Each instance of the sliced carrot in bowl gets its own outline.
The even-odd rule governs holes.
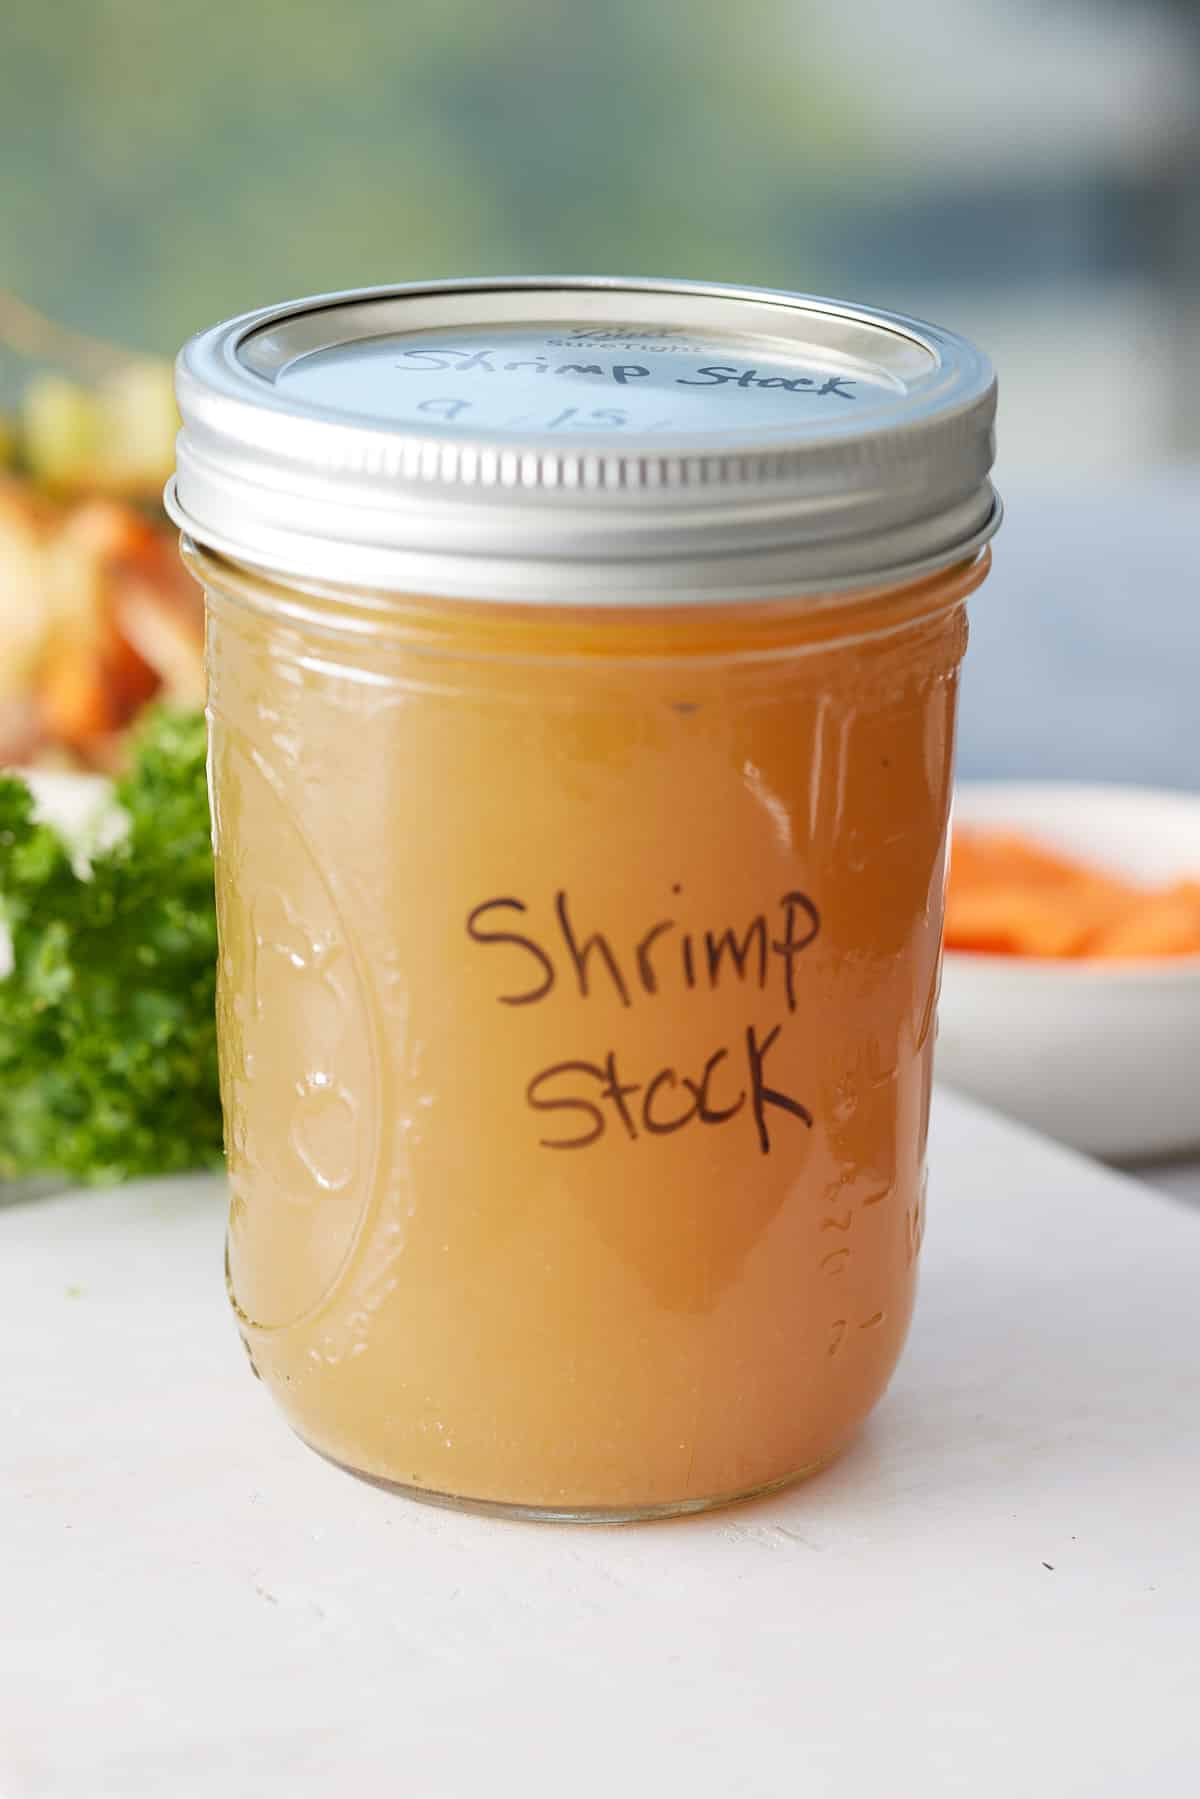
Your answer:
[[[1053,959],[1131,959],[1200,954],[1200,881],[1182,881],[1161,889],[1143,887],[1051,849],[1013,831],[991,831],[961,827],[955,831],[946,906],[945,943],[952,950]]]
[[[1088,947],[1088,954],[1099,958],[1118,959],[1178,956],[1200,954],[1200,883],[1182,882],[1164,890],[1142,896],[1139,904],[1098,934]]]

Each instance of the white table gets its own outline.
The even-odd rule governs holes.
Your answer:
[[[6,1799],[322,1799],[343,1792],[454,1799],[485,1793],[589,1799],[681,1793],[707,1799],[897,1799],[962,1794],[974,1799],[1194,1799],[1200,1774],[1200,1217],[947,1095],[939,1096],[923,1294],[910,1348],[891,1392],[855,1450],[812,1483],[741,1509],[665,1525],[591,1529],[499,1523],[423,1508],[352,1481],[300,1447],[249,1375],[220,1290],[220,1199],[211,1182],[182,1182],[46,1200],[0,1213],[4,1455],[0,1475],[0,1791]]]

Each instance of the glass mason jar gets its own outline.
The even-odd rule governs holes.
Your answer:
[[[956,692],[968,594],[982,581],[999,508],[988,482],[995,383],[983,358],[946,332],[818,301],[670,284],[575,281],[386,290],[271,310],[203,334],[180,357],[183,430],[172,506],[209,604],[210,759],[220,927],[219,1026],[230,1184],[228,1290],[252,1363],[301,1437],[344,1467],[425,1498],[540,1517],[626,1519],[700,1509],[812,1472],[846,1445],[887,1384],[909,1324],[920,1239]]]

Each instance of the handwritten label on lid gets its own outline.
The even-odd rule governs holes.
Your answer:
[[[282,367],[274,378],[278,390],[338,414],[439,431],[450,426],[477,433],[529,436],[571,433],[594,435],[793,433],[846,420],[906,391],[903,382],[880,367],[814,350],[811,360],[773,345],[634,326],[489,327],[388,336],[320,348]]]

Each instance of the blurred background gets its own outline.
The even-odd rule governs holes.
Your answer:
[[[335,9],[312,0],[10,0],[0,24],[0,397],[9,449],[53,495],[90,488],[137,500],[151,494],[171,428],[161,365],[113,358],[109,345],[165,358],[190,331],[243,308],[309,291],[446,274],[542,270],[659,273],[801,288],[925,314],[979,339],[999,364],[1002,389],[1000,480],[1010,507],[993,583],[978,604],[963,723],[964,772],[1095,774],[1200,786],[1192,691],[1200,647],[1195,572],[1200,531],[1200,11],[1195,0],[743,0],[539,0],[341,1]],[[91,513],[83,538],[144,591],[170,583],[150,551]],[[141,630],[157,678],[194,680],[179,595]],[[40,753],[10,705],[7,754]],[[120,705],[87,740],[86,757],[102,763]],[[81,405],[69,382],[102,389],[102,413]]]

